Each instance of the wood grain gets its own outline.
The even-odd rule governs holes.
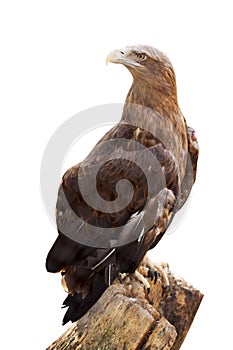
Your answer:
[[[58,339],[53,344],[46,349],[49,350],[147,350],[151,349],[176,350],[180,348],[189,329],[203,297],[202,293],[180,278],[175,278],[168,268],[167,264],[160,264],[158,267],[160,271],[164,272],[168,278],[169,282],[169,286],[165,286],[163,277],[161,272],[156,283],[149,278],[147,279],[150,284],[150,292],[147,293],[144,285],[133,275],[128,275],[120,280],[116,279],[112,285],[107,289],[93,307],[79,320],[75,323]]]

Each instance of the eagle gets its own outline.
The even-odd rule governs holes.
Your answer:
[[[46,263],[46,271],[54,273],[60,272],[62,276],[62,284],[68,295],[63,304],[67,308],[62,324],[76,321],[85,314],[120,273],[133,274],[149,250],[155,247],[166,231],[176,213],[185,203],[195,182],[199,149],[194,129],[188,126],[178,104],[175,73],[172,64],[166,55],[153,47],[142,45],[137,45],[110,52],[105,61],[124,65],[132,75],[133,81],[126,98],[119,123],[106,133],[84,160],[66,171],[59,186],[56,210],[58,235],[47,256]]]

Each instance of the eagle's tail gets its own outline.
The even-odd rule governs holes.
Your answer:
[[[46,267],[47,271],[55,273],[60,271],[62,275],[62,284],[64,289],[69,294],[63,303],[63,307],[68,307],[63,320],[63,325],[69,321],[76,321],[85,314],[117,276],[119,272],[119,267],[116,263],[116,249],[106,249],[87,247],[80,245],[60,233],[48,254],[46,261]]]
[[[82,293],[69,294],[63,303],[63,308],[68,307],[63,319],[63,325],[70,321],[73,322],[77,321],[80,318],[90,309],[99,298],[105,290],[107,286],[105,282],[105,274],[101,271],[94,274],[91,281],[89,289],[86,296],[84,298]]]

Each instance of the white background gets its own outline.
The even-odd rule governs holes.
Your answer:
[[[66,329],[60,325],[64,311],[59,309],[65,295],[60,284],[60,276],[48,274],[44,266],[46,255],[56,236],[56,230],[45,213],[41,199],[39,186],[40,164],[44,149],[53,133],[65,120],[86,108],[105,103],[123,102],[131,82],[131,75],[122,65],[105,65],[105,58],[109,51],[132,44],[150,44],[167,53],[173,63],[176,73],[180,106],[189,124],[194,127],[197,133],[201,149],[197,181],[194,188],[190,208],[184,220],[177,230],[164,238],[151,254],[154,261],[167,261],[174,272],[182,276],[202,291],[206,295],[181,350],[204,349],[229,349],[232,323],[228,318],[232,311],[232,260],[231,256],[232,210],[232,147],[232,49],[232,5],[230,1],[136,1],[63,1],[59,0],[17,1],[1,1],[0,9],[1,61],[0,67],[1,163],[1,307],[1,332],[6,348],[44,349]],[[81,148],[76,160],[82,155]]]

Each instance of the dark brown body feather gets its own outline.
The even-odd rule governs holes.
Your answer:
[[[47,271],[56,272],[62,271],[64,288],[70,293],[63,304],[69,307],[62,322],[74,321],[81,317],[93,304],[112,281],[121,272],[133,273],[147,251],[156,245],[163,235],[176,211],[182,206],[188,196],[196,176],[196,166],[198,154],[198,148],[193,129],[188,128],[177,104],[175,78],[173,70],[168,59],[156,50],[147,47],[143,47],[149,58],[147,64],[142,70],[126,65],[134,77],[134,82],[128,94],[121,121],[103,137],[90,154],[83,162],[69,169],[63,177],[58,195],[57,208],[57,223],[59,235],[48,255],[46,263]],[[118,195],[116,186],[120,180],[125,179],[130,181],[133,187],[133,195],[131,201],[125,207],[118,211],[102,211],[94,208],[87,204],[80,189],[78,176],[85,179],[93,170],[97,162],[105,159],[105,153],[97,146],[108,140],[117,141],[122,139],[135,141],[147,150],[138,153],[145,165],[149,163],[151,154],[156,161],[145,169],[153,179],[153,194],[149,193],[148,180],[143,169],[132,160],[124,159],[124,147],[114,147],[114,157],[106,160],[97,173],[96,182],[96,188],[99,195],[108,203],[116,200]],[[103,237],[101,246],[101,228],[108,228],[114,237],[115,244],[107,246],[105,241],[110,237]],[[94,226],[100,234],[95,236],[88,232],[88,224]],[[92,196],[92,188],[87,181],[84,191]],[[128,55],[134,55],[141,47],[132,48]],[[82,234],[84,238],[89,237],[86,244],[82,244],[80,238]],[[80,226],[74,218],[79,217],[85,224]],[[144,219],[149,211],[149,219]],[[153,223],[147,224],[148,220]]]

